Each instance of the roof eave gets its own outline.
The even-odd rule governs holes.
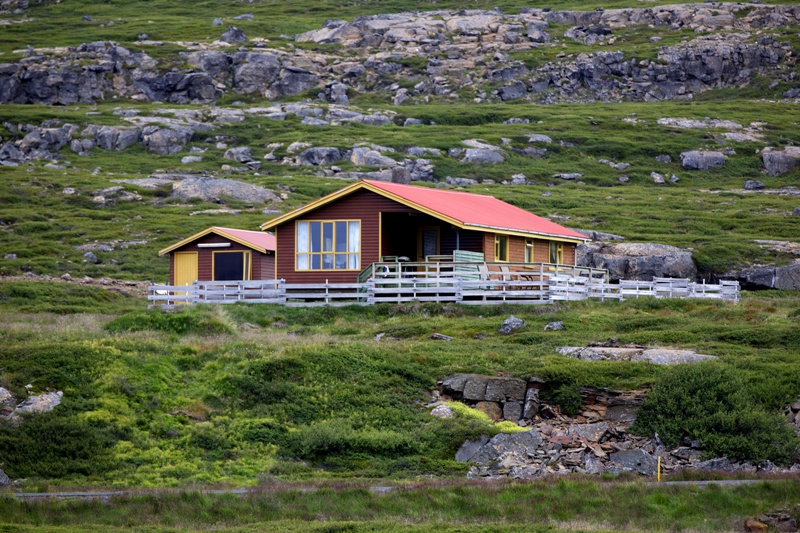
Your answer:
[[[475,224],[464,224],[462,229],[474,229],[480,231],[492,231],[515,236],[540,236],[567,242],[584,243],[588,242],[592,239],[586,238],[576,237],[553,233],[531,231],[523,230],[516,228],[509,228]]]

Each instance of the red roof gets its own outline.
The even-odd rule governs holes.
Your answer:
[[[369,180],[364,180],[365,184],[400,198],[407,202],[459,222],[462,226],[477,229],[487,229],[528,233],[564,237],[586,241],[586,236],[491,196],[448,190],[435,189],[424,187]]]
[[[218,230],[223,233],[234,237],[239,240],[242,244],[248,244],[254,247],[264,249],[268,251],[276,251],[276,240],[274,235],[265,232],[219,227],[213,227],[213,229]]]

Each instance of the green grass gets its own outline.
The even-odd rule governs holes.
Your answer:
[[[9,498],[0,499],[0,528],[16,531],[116,531],[282,531],[362,531],[459,532],[476,530],[498,532],[621,531],[731,531],[747,517],[792,506],[800,502],[798,484],[792,481],[776,481],[732,487],[670,487],[646,486],[636,483],[601,483],[562,480],[549,482],[492,485],[475,483],[449,484],[426,484],[395,489],[386,494],[375,493],[365,487],[325,486],[303,491],[286,488],[267,489],[248,496],[210,495],[195,492],[148,494],[112,498],[112,505],[95,501],[26,503]],[[619,502],[625,502],[625,513],[619,512]]]
[[[546,401],[569,402],[567,391],[582,386],[634,389],[659,383],[667,368],[641,363],[580,361],[555,355],[556,348],[616,337],[620,342],[686,348],[719,356],[716,366],[737,378],[755,408],[778,414],[800,394],[800,341],[795,324],[800,302],[794,293],[746,293],[741,304],[696,300],[636,300],[606,303],[586,301],[542,307],[504,306],[476,308],[447,305],[415,305],[331,308],[290,308],[264,305],[200,306],[169,313],[132,309],[128,300],[105,302],[99,288],[77,296],[71,284],[6,283],[0,294],[18,295],[0,304],[0,385],[24,397],[28,383],[35,390],[64,390],[63,405],[26,431],[26,440],[15,439],[13,427],[0,431],[4,470],[16,479],[25,478],[24,486],[125,486],[150,487],[221,483],[248,487],[267,480],[380,478],[407,479],[462,477],[467,466],[454,462],[454,453],[465,439],[502,430],[486,420],[465,415],[447,421],[430,417],[424,405],[437,380],[456,372],[543,377],[557,393]],[[86,452],[57,461],[48,454],[48,440],[36,439],[37,433],[56,434],[72,427],[70,441]],[[23,316],[13,306],[27,295],[46,294],[60,314],[44,313],[49,304],[39,303]],[[524,319],[528,326],[511,336],[496,333],[509,313]],[[543,332],[545,323],[561,319],[567,328],[559,332]],[[95,316],[76,313],[87,302],[98,302]],[[436,331],[455,340],[446,344],[429,338]],[[387,341],[373,340],[381,332]]]

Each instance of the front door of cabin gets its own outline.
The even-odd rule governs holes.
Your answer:
[[[197,252],[176,252],[174,255],[174,285],[179,286],[188,286],[198,280],[198,256]],[[184,296],[188,293],[175,293],[176,296]]]
[[[431,226],[427,227],[420,227],[418,230],[418,236],[417,259],[418,262],[424,262],[428,256],[438,255],[439,251],[439,227],[435,226]]]

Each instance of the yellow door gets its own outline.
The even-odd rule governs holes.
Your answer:
[[[198,279],[198,257],[197,252],[176,252],[174,255],[174,285],[179,286],[188,286]],[[176,296],[183,296],[188,293],[175,293]]]

